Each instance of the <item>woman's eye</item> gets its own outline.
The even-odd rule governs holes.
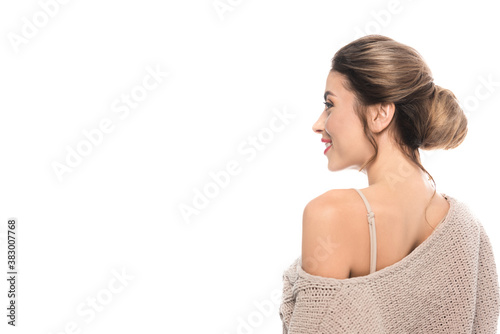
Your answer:
[[[325,104],[327,110],[328,109],[330,108],[333,107],[333,104],[332,104],[328,102],[322,102]]]

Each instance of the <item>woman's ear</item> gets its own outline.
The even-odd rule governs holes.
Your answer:
[[[378,133],[384,130],[390,124],[395,112],[395,106],[392,102],[390,103],[378,103],[373,105],[369,107],[369,111],[368,115],[369,117],[367,121],[370,128],[373,133]]]

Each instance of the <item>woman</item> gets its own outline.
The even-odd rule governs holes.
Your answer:
[[[325,94],[325,108],[312,128],[326,145],[325,153],[330,172],[354,167],[367,175],[369,187],[362,189],[333,189],[311,200],[304,209],[302,233],[302,253],[283,274],[283,295],[279,311],[285,333],[496,333],[500,302],[496,267],[490,242],[485,230],[466,204],[451,196],[436,192],[434,180],[421,164],[419,149],[451,149],[461,144],[467,133],[467,119],[452,92],[435,84],[430,69],[417,51],[390,38],[378,35],[370,35],[358,39],[341,48],[332,59],[332,67],[327,78]]]

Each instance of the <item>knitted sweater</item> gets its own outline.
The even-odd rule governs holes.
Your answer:
[[[302,269],[300,256],[283,272],[283,293],[279,311],[284,334],[327,333],[449,333],[496,333],[500,302],[497,269],[489,238],[481,224],[466,204],[445,194],[451,204],[448,214],[427,239],[400,261],[368,275],[343,279],[323,277],[309,274]]]

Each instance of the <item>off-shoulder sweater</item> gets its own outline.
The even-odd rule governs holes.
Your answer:
[[[448,195],[442,194],[450,204],[447,215],[437,226],[430,236],[402,260],[368,275],[341,279],[317,276],[305,272],[302,268],[300,256],[283,272],[283,292],[279,312],[283,325],[283,334],[330,333],[398,333],[445,333],[449,334],[468,333],[496,333],[500,302],[497,269],[490,240],[481,223],[466,204]],[[367,207],[369,224],[374,226],[374,215],[364,197]]]

